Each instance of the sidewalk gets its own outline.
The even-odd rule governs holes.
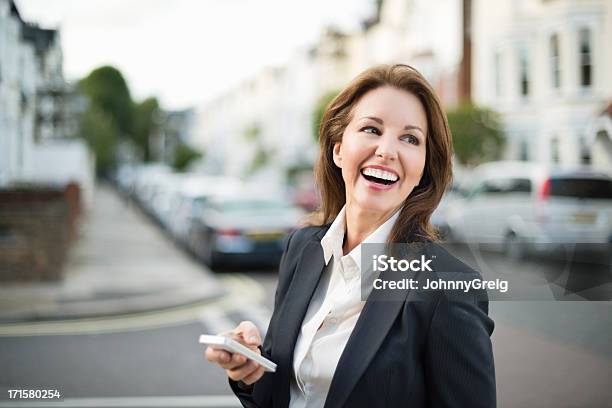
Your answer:
[[[0,322],[94,317],[133,313],[165,308],[209,300],[223,295],[224,291],[211,272],[174,246],[172,242],[136,208],[123,202],[111,187],[99,184],[95,191],[94,206],[82,221],[80,237],[71,249],[64,280],[57,283],[17,283],[0,285]]]

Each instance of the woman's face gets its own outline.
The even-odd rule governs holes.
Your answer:
[[[426,157],[427,120],[424,108],[418,98],[409,92],[392,87],[386,86],[370,91],[364,95],[353,109],[351,120],[343,134],[342,141],[334,146],[333,156],[335,164],[341,168],[346,188],[347,206],[356,206],[365,211],[386,214],[395,211],[403,202],[419,182],[423,173]]]

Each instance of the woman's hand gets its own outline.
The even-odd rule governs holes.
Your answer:
[[[251,385],[260,379],[264,373],[264,367],[260,366],[256,361],[249,360],[244,356],[237,353],[232,353],[222,350],[213,348],[209,346],[205,351],[205,356],[208,361],[217,364],[225,370],[229,378],[235,381],[241,381],[247,385]],[[231,338],[241,343],[261,355],[261,353],[258,347],[261,343],[261,337],[258,329],[251,321],[243,321],[235,329],[219,334]]]

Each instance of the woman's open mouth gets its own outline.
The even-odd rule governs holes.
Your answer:
[[[361,170],[361,175],[368,181],[378,184],[382,186],[389,186],[396,183],[399,179],[398,175],[381,169],[367,167]]]

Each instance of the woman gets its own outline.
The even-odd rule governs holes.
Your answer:
[[[320,127],[320,156],[315,171],[322,199],[320,225],[299,229],[288,237],[280,268],[274,311],[264,343],[260,348],[259,332],[251,322],[243,322],[228,335],[257,350],[279,365],[275,373],[265,373],[261,367],[239,355],[208,348],[205,357],[224,368],[230,379],[230,385],[245,407],[495,407],[494,367],[490,338],[494,324],[487,315],[488,303],[474,297],[457,303],[435,292],[421,301],[360,301],[361,243],[435,242],[435,235],[429,220],[451,178],[451,137],[442,107],[427,81],[414,69],[405,65],[384,65],[367,70],[352,81],[328,106]],[[457,268],[468,274],[478,274],[457,261]]]

